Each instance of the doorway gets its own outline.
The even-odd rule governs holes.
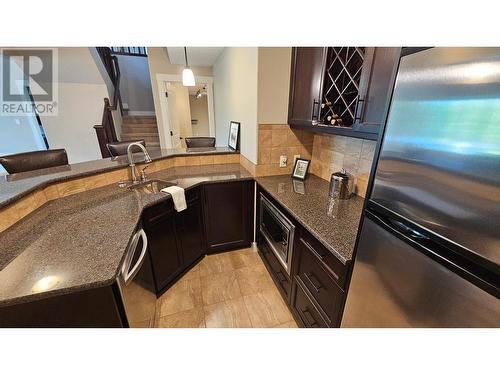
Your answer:
[[[212,77],[196,77],[196,85],[191,87],[183,86],[181,76],[173,75],[162,75],[157,75],[158,87],[161,100],[161,108],[163,120],[163,141],[166,148],[182,148],[186,147],[185,138],[193,136],[208,136],[215,137],[215,124],[214,117]]]

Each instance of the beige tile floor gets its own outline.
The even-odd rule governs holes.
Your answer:
[[[292,316],[256,250],[252,248],[240,250],[207,256],[186,274],[158,299],[157,312],[157,327],[166,328],[258,328],[297,328]]]

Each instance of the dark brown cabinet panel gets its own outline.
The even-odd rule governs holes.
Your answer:
[[[309,126],[318,121],[318,116],[320,111],[321,89],[321,85],[323,77],[323,69],[326,49],[322,47],[302,47],[292,49],[291,81],[289,102],[288,121],[290,125]]]
[[[148,238],[148,243],[156,286],[157,292],[159,292],[163,289],[177,276],[182,272],[183,268],[182,256],[180,247],[177,238],[174,212],[172,203],[170,200],[167,205],[161,204],[147,209],[144,215],[143,225]]]
[[[359,98],[354,126],[355,130],[360,132],[377,134],[384,120],[386,108],[391,92],[393,84],[393,76],[397,67],[401,50],[400,48],[385,47],[383,48],[367,48],[368,55],[363,68],[363,75],[360,82],[359,94]]]
[[[258,245],[258,249],[265,261],[264,263],[282,294],[287,301],[290,302],[291,286],[292,284],[289,276],[280,264],[276,257],[268,246],[264,239]]]
[[[188,267],[198,259],[205,253],[203,237],[203,226],[201,204],[199,194],[200,188],[186,193],[187,209],[177,214],[176,220],[177,224],[177,229],[180,245],[182,249],[184,267]]]
[[[239,181],[211,184],[204,185],[204,215],[206,239],[206,245],[208,253],[251,246],[253,227],[252,219],[253,215],[253,181]]]
[[[127,323],[117,285],[114,285],[45,298],[40,300],[3,307],[0,310],[0,328],[6,328],[111,328],[126,327]]]
[[[318,310],[321,310],[329,326],[337,326],[339,322],[339,318],[342,302],[343,292],[337,284],[329,270],[319,261],[311,248],[304,243],[301,239],[297,244],[298,268],[297,279],[312,298],[318,306]]]
[[[385,115],[387,104],[392,88],[401,48],[349,47],[310,48],[299,47],[292,50],[292,70],[290,86],[289,113],[289,126],[320,133],[327,133],[369,139],[376,139]]]
[[[299,283],[294,286],[293,308],[299,317],[301,322],[304,327],[309,328],[328,328],[328,326],[315,306],[300,285]]]

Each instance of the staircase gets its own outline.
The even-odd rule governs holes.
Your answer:
[[[145,141],[147,149],[159,149],[160,145],[157,125],[155,116],[131,116],[125,115],[122,119],[122,129],[121,140],[126,141],[143,139]]]

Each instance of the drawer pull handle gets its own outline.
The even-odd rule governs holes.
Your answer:
[[[301,237],[301,242],[317,257],[321,260],[324,260],[325,256],[326,255],[323,255],[319,254],[317,250],[306,241],[302,238]]]
[[[313,287],[316,293],[319,293],[320,289],[324,287],[323,286],[312,273],[304,273],[305,278],[306,278]]]
[[[302,312],[304,316],[304,320],[305,320],[307,325],[313,328],[318,327],[318,325],[317,323],[310,312],[309,312],[308,308],[306,308],[302,310]]]
[[[302,238],[300,238],[300,240],[318,259],[322,261],[326,264],[326,263],[324,260],[326,256],[327,255],[323,255],[319,254],[317,250],[313,247],[306,241]],[[340,277],[328,266],[329,270],[330,268],[331,273],[336,280],[340,280]]]

